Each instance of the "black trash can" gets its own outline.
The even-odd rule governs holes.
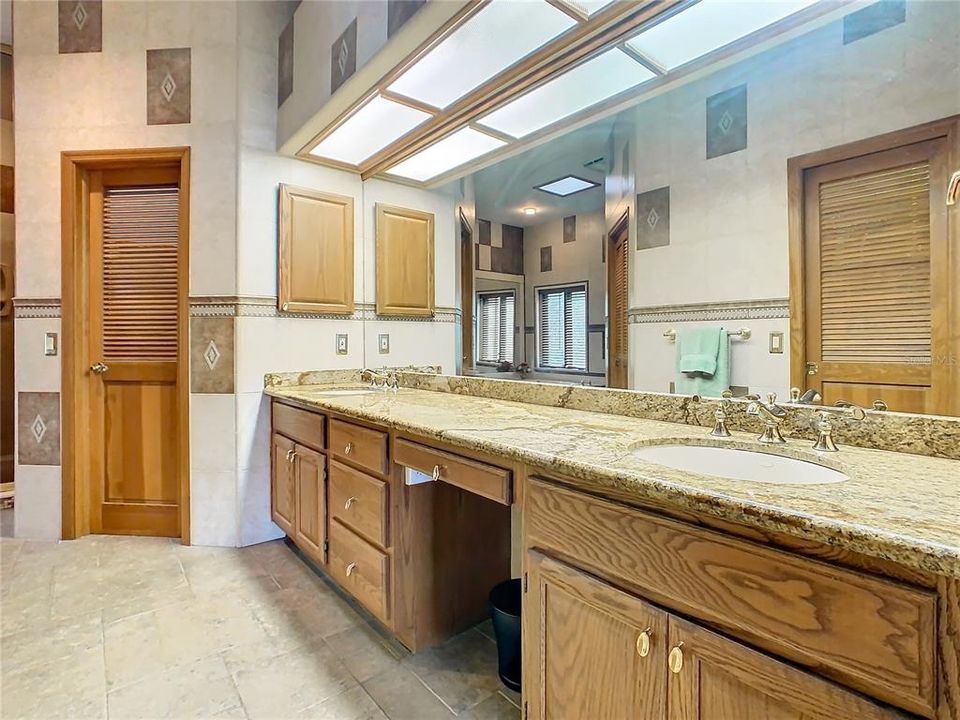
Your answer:
[[[521,691],[521,617],[522,583],[520,579],[511,579],[498,584],[490,592],[488,604],[496,640],[498,656],[498,671],[501,681],[509,688],[517,692]]]

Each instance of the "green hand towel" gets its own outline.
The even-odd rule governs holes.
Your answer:
[[[730,350],[727,332],[722,327],[719,331],[719,347],[716,359],[716,368],[714,373],[710,376],[700,373],[685,373],[680,370],[680,363],[683,350],[682,343],[682,333],[678,333],[678,345],[676,359],[676,370],[675,392],[682,394],[698,394],[708,397],[720,397],[724,391],[728,390],[730,385]]]
[[[720,338],[723,328],[706,326],[680,330],[677,337],[677,347],[679,355],[679,370],[684,373],[698,373],[711,376],[716,373],[720,346]]]

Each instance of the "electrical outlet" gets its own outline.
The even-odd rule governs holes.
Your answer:
[[[348,352],[348,334],[336,334],[336,353],[339,355],[346,355]]]
[[[389,354],[390,350],[390,338],[389,334],[379,334],[378,339],[378,346],[380,354]]]
[[[44,340],[44,352],[45,356],[56,356],[58,353],[58,335],[54,332],[46,332]]]
[[[784,351],[784,332],[769,332],[769,354],[782,354]]]

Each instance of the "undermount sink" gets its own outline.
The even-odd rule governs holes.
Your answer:
[[[810,485],[836,483],[846,480],[848,476],[837,470],[812,462],[767,453],[721,447],[674,444],[646,446],[635,450],[635,456],[643,460],[676,469],[735,480],[788,485]]]
[[[376,392],[375,390],[365,387],[358,387],[354,388],[341,388],[317,391],[317,394],[321,396],[349,396],[370,394]]]

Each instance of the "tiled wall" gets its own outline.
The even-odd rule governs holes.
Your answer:
[[[734,384],[750,386],[751,390],[786,392],[789,386],[789,345],[781,355],[768,353],[768,332],[781,331],[788,342],[789,321],[785,309],[768,318],[739,320],[756,314],[753,300],[783,300],[789,294],[788,267],[786,161],[791,157],[960,113],[960,57],[956,29],[960,23],[960,2],[886,2],[869,11],[886,13],[880,18],[855,14],[649,100],[631,111],[632,137],[621,132],[613,159],[628,145],[631,167],[608,181],[608,198],[634,181],[634,251],[631,255],[630,307],[642,313],[655,306],[726,302],[740,307],[719,320],[707,310],[682,313],[687,322],[751,327],[755,335],[744,344],[734,340],[732,366]],[[676,313],[662,322],[635,322],[630,325],[630,387],[666,392],[673,377],[673,344],[663,340],[662,332],[681,323]],[[646,224],[654,207],[659,218],[652,226]]]

